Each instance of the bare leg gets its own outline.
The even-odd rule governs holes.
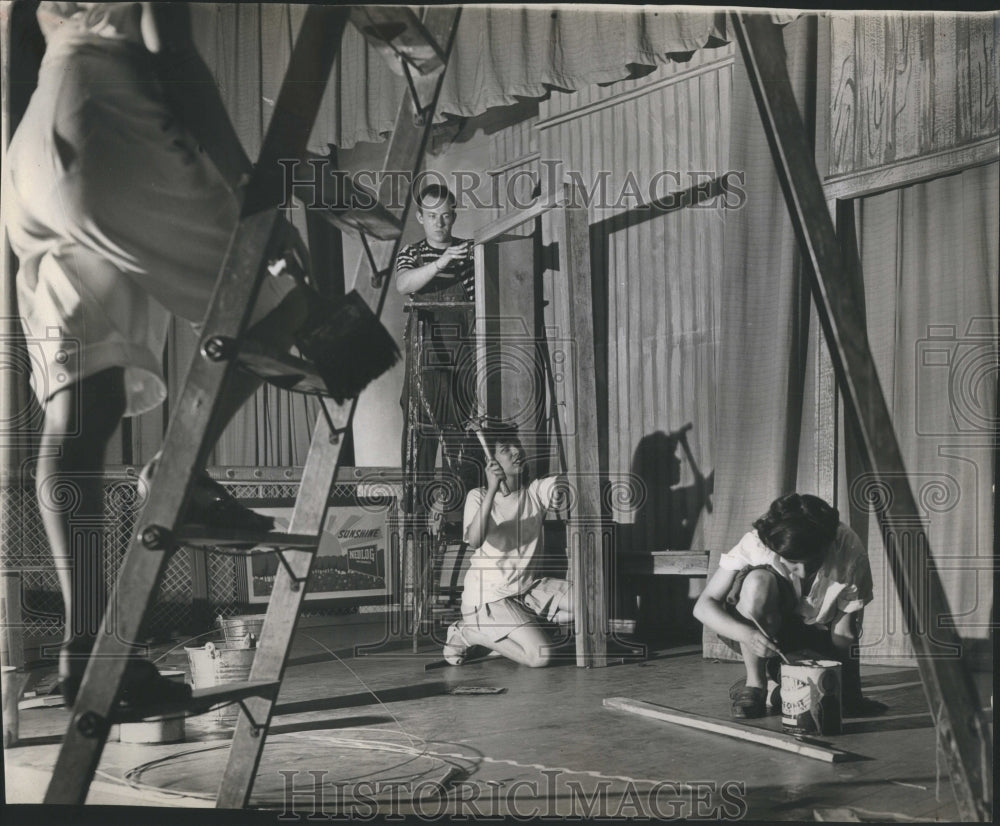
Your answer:
[[[462,635],[470,645],[480,645],[498,652],[509,659],[530,667],[546,667],[551,661],[552,641],[542,627],[533,622],[516,628],[501,640],[497,641],[493,632],[488,633],[469,625],[462,625]]]
[[[66,613],[66,624],[59,668],[60,677],[82,672],[103,618],[107,598],[104,579],[103,518],[103,472],[106,447],[126,408],[122,368],[111,368],[67,387],[54,394],[46,405],[43,433],[37,469],[36,487],[42,520],[54,559]]]
[[[739,613],[752,623],[755,619],[769,636],[774,637],[780,627],[779,598],[778,584],[774,576],[765,570],[750,572],[744,581],[736,608]],[[750,687],[767,688],[767,679],[765,671],[766,659],[758,656],[748,645],[741,643],[741,651],[747,673],[746,685]]]

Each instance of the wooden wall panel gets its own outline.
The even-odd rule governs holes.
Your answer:
[[[708,208],[649,209],[643,206],[652,199],[687,190],[728,171],[732,50],[703,50],[689,62],[664,66],[647,78],[620,83],[611,88],[593,87],[571,94],[556,94],[540,105],[539,150],[543,159],[563,161],[563,174],[578,176],[592,193],[589,214],[597,313],[598,369],[607,376],[606,396],[599,399],[607,437],[605,462],[613,482],[632,473],[643,455],[648,459],[662,435],[691,421],[690,444],[702,471],[712,470],[710,437],[714,421],[715,345],[717,338],[717,290],[722,254],[722,210],[718,199]],[[631,523],[637,515],[626,500],[612,502],[615,519]],[[694,473],[682,456],[681,486],[692,484]],[[663,540],[665,526],[658,526],[649,534]]]
[[[831,102],[831,127],[828,134],[829,177],[867,170],[932,153],[950,150],[990,137],[1000,129],[997,102],[998,59],[994,17],[987,15],[911,14],[893,13],[852,15],[834,14],[830,20]]]

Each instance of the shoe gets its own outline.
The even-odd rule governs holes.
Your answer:
[[[736,691],[732,700],[731,713],[733,718],[740,719],[752,719],[764,717],[766,713],[765,705],[766,693],[765,688],[755,687],[744,686]]]
[[[184,702],[192,696],[192,687],[186,683],[180,683],[163,677],[151,661],[139,659],[130,659],[126,667],[119,696],[119,707],[134,709],[144,706],[169,702]],[[68,707],[74,705],[82,682],[83,673],[74,673],[59,678],[59,688]]]
[[[443,648],[443,657],[448,664],[457,666],[462,664],[466,661],[470,646],[463,637],[460,622],[456,621],[449,626],[446,642]]]
[[[186,514],[186,521],[193,524],[226,529],[240,529],[263,533],[271,532],[274,527],[274,517],[261,515],[240,504],[225,487],[211,478],[206,471],[202,470],[197,472],[193,481]],[[149,490],[159,461],[158,453],[140,473],[140,487]]]
[[[729,688],[729,697],[731,701],[735,699],[745,686],[746,682],[746,677],[741,677]]]
[[[259,514],[240,504],[224,486],[209,477],[204,471],[196,476],[190,497],[187,514],[187,520],[196,524],[219,528],[248,530],[259,533],[266,533],[273,530],[275,521],[273,517]]]

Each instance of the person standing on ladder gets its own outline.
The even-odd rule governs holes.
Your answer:
[[[410,514],[436,509],[455,510],[462,504],[468,491],[480,486],[480,463],[476,460],[478,445],[469,435],[464,425],[476,412],[475,371],[471,304],[475,299],[472,241],[454,236],[452,231],[456,218],[456,198],[445,186],[428,183],[415,195],[416,217],[424,230],[425,238],[400,250],[395,263],[396,289],[411,298],[411,306],[406,331],[406,369],[401,401],[404,413],[402,464],[404,471],[404,507]],[[434,477],[439,443],[446,477],[434,501],[422,502],[420,497],[436,487],[428,484]],[[442,307],[441,303],[457,302],[456,308]],[[420,353],[420,364],[415,364],[415,351]],[[421,310],[421,303],[434,305]]]
[[[241,209],[242,193],[252,167],[225,110],[213,78],[193,46],[186,4],[41,2],[36,15],[47,43],[35,92],[11,142],[3,182],[4,213],[12,247],[19,258],[18,303],[26,338],[44,357],[44,370],[32,380],[45,415],[35,482],[42,518],[55,561],[66,612],[66,628],[58,664],[60,685],[67,703],[74,703],[106,607],[102,530],[104,452],[121,420],[155,408],[167,397],[161,358],[171,314],[198,325],[204,318]],[[297,341],[330,388],[338,359],[300,342],[317,333],[335,333],[316,308],[324,306],[306,285],[285,276],[263,280],[246,336],[270,349],[285,352]],[[217,527],[270,531],[274,520],[249,511],[201,469],[190,493],[186,520]],[[125,673],[120,699],[130,705],[180,698],[191,689],[161,677],[150,662],[134,657]],[[207,435],[211,445],[260,383],[257,377],[235,370]],[[294,256],[304,268],[309,256],[295,229],[281,219],[272,242],[276,259]]]

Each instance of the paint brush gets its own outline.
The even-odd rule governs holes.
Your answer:
[[[789,660],[779,647],[776,641],[767,633],[756,619],[751,617],[751,618],[758,629],[764,636],[774,647],[777,651],[783,663],[787,665],[791,665]]]

